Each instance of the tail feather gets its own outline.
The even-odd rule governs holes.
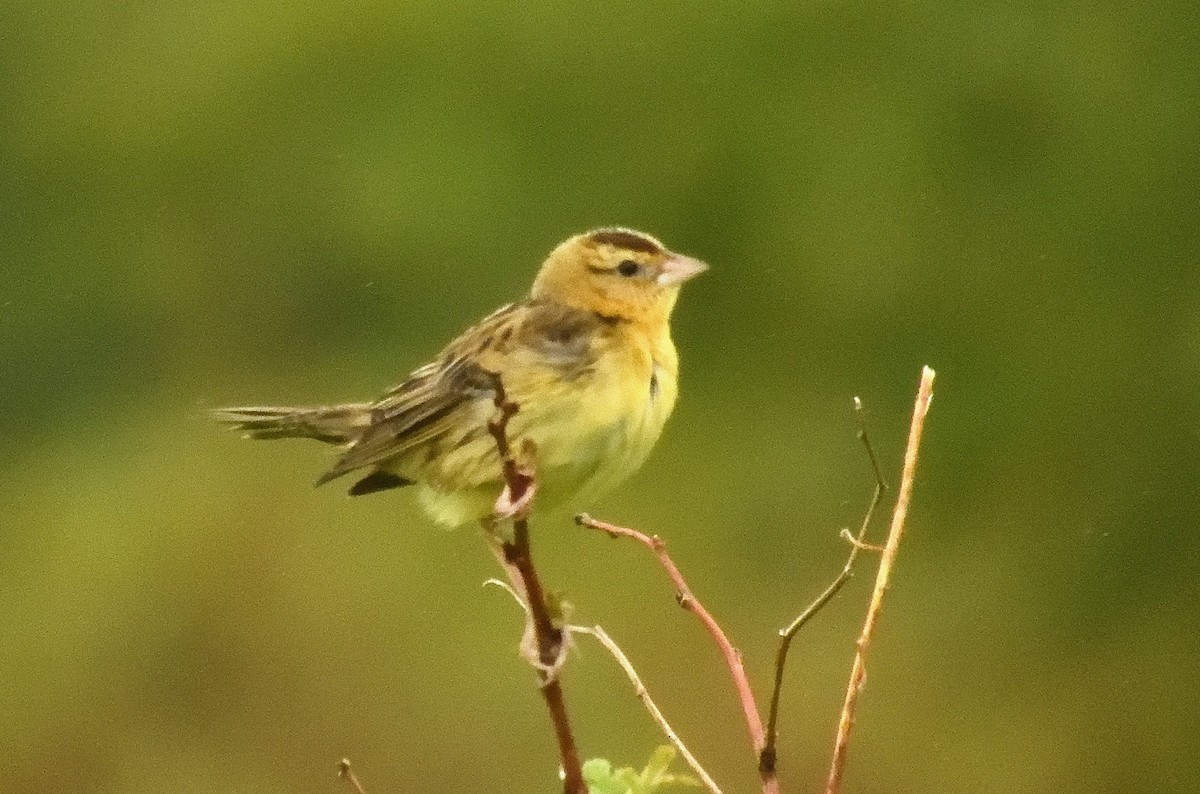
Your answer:
[[[244,434],[247,438],[267,440],[287,438],[310,438],[332,444],[345,444],[357,439],[371,421],[370,404],[360,403],[321,407],[278,407],[258,406],[217,409],[210,412],[213,418]]]

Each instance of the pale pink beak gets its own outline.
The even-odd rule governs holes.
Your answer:
[[[656,282],[660,285],[665,286],[680,284],[707,270],[709,266],[700,260],[678,254],[671,254],[663,263]]]

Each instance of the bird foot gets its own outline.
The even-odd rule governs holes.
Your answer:
[[[496,501],[494,507],[494,515],[497,520],[506,520],[525,517],[528,513],[529,508],[537,489],[536,482],[531,480],[518,498],[513,498],[510,487],[506,484],[502,492]]]

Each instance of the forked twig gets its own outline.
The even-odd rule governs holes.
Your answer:
[[[342,780],[357,794],[365,794],[365,790],[358,779],[351,767],[351,761],[347,758],[342,758],[338,764],[338,777]]]
[[[759,756],[760,769],[775,769],[778,715],[786,661],[792,640],[801,628],[840,591],[853,575],[853,565],[860,551],[878,549],[863,540],[872,521],[876,509],[881,502],[887,486],[867,432],[862,401],[856,396],[854,400],[855,413],[859,424],[857,438],[863,444],[875,477],[875,489],[857,534],[851,534],[848,529],[843,529],[842,534],[851,544],[851,549],[842,570],[827,588],[785,628],[779,631],[780,643],[776,657],[774,682],[767,723],[765,745]]]
[[[931,402],[935,371],[924,366],[916,400],[905,455],[901,480],[889,532],[881,559],[870,603],[860,636],[840,717],[834,752],[825,790],[827,794],[837,794],[844,770],[857,701],[865,680],[865,661],[903,532],[912,491],[925,417]]]
[[[565,649],[564,637],[573,632],[590,634],[606,647],[626,672],[652,717],[712,792],[720,792],[664,719],[621,649],[598,627],[557,626],[550,618],[544,594],[530,558],[527,520],[528,498],[521,498],[535,485],[532,473],[517,464],[507,444],[506,425],[518,408],[507,400],[497,377],[496,402],[499,418],[488,424],[502,457],[509,503],[521,505],[514,513],[514,539],[497,546],[499,559],[512,580],[514,595],[528,605],[530,630],[536,642],[539,674],[559,739],[567,794],[587,794],[586,786],[579,771],[578,788],[573,787],[572,763],[579,770],[579,761],[567,719],[557,675]],[[860,551],[878,549],[863,539],[887,487],[863,424],[859,432],[876,476],[876,489],[857,535],[846,534],[852,547],[841,573],[814,602],[781,631],[768,724],[765,729],[740,656],[718,623],[693,594],[660,538],[579,514],[575,522],[613,536],[632,538],[653,551],[676,588],[677,602],[700,620],[721,652],[734,684],[755,753],[764,794],[778,794],[776,743],[779,702],[787,654],[794,636],[844,585],[852,575],[852,567]],[[911,496],[924,420],[931,401],[934,370],[924,367],[914,410],[898,497],[867,614],[860,637],[841,715],[825,794],[837,794],[845,764],[857,700],[865,679],[865,660],[898,549]],[[856,408],[861,422],[862,402],[855,397]]]

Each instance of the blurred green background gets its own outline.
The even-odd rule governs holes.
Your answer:
[[[1200,12],[1191,0],[1154,3],[392,3],[9,3],[0,13],[0,268],[0,790],[39,792],[335,792],[334,762],[349,755],[370,792],[553,792],[557,761],[531,672],[516,655],[521,619],[507,595],[479,587],[496,570],[475,532],[437,530],[403,491],[360,500],[309,485],[330,459],[315,443],[249,444],[207,422],[203,408],[250,401],[311,403],[372,397],[436,351],[454,332],[525,290],[542,256],[564,236],[605,223],[640,227],[714,266],[684,292],[674,327],[684,366],[681,404],[655,454],[639,476],[590,511],[665,536],[695,589],[738,642],[765,702],[777,630],[828,582],[847,551],[835,533],[861,516],[872,482],[854,433],[851,396],[863,396],[882,459],[896,473],[921,364],[940,374],[911,519],[874,651],[845,786],[851,792],[1180,792],[1200,789],[1200,179]],[[754,791],[756,778],[733,696],[714,652],[645,550],[546,521],[534,527],[544,576],[575,603],[577,621],[603,624],[630,654],[670,719],[728,792]],[[822,778],[871,577],[860,574],[797,643],[783,706],[781,774],[787,792],[814,791]],[[638,765],[661,740],[620,673],[601,649],[582,641],[564,681],[583,752]]]

